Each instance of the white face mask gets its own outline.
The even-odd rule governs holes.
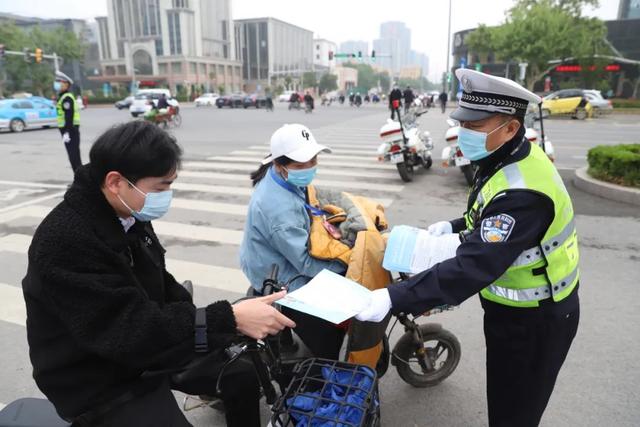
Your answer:
[[[172,199],[173,191],[169,190],[158,192],[154,192],[144,193],[128,180],[126,181],[136,190],[145,197],[145,201],[143,207],[140,211],[135,211],[127,204],[123,200],[119,195],[117,196],[121,202],[130,212],[136,219],[144,222],[148,222],[159,218],[165,215],[168,211],[170,207]]]

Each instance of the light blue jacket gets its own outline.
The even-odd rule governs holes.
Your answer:
[[[299,274],[305,275],[292,282],[288,291],[298,289],[325,268],[341,274],[346,271],[346,267],[338,261],[325,261],[314,258],[309,255],[308,243],[310,230],[310,218],[305,205],[305,194],[303,189],[291,186],[295,194],[284,188],[276,182],[276,178],[285,181],[271,168],[256,187],[251,199],[245,226],[244,235],[240,250],[240,261],[241,267],[254,289],[261,291],[263,281],[270,274],[272,264],[279,265],[278,281],[283,283]]]

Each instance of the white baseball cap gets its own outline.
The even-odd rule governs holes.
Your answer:
[[[270,141],[270,155],[262,161],[262,164],[268,164],[278,157],[285,156],[294,161],[303,163],[309,161],[319,153],[331,153],[331,150],[327,147],[318,143],[311,132],[306,126],[299,124],[285,124],[274,132]]]

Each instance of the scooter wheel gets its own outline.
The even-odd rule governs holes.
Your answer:
[[[453,373],[457,366],[461,357],[461,349],[459,341],[452,333],[436,324],[421,324],[420,329],[423,340],[422,346],[431,362],[431,369],[427,370],[423,369],[418,362],[417,350],[412,332],[408,332],[403,335],[395,346],[392,356],[399,375],[406,383],[419,388],[434,386],[440,383]]]
[[[431,157],[429,156],[423,163],[423,167],[426,169],[430,169],[433,163],[433,161]]]

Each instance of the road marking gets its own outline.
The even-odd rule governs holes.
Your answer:
[[[26,311],[22,289],[21,287],[12,286],[4,283],[0,283],[0,301],[3,301],[0,305],[0,320],[22,326],[26,326]]]
[[[240,293],[244,293],[249,285],[248,281],[241,270],[237,269],[192,262],[168,258],[167,257],[166,262],[168,271],[179,281],[190,280],[196,285],[208,288]],[[23,234],[10,234],[0,238],[0,252],[11,252],[26,255],[32,239],[31,236]],[[3,301],[2,305],[0,305],[0,314],[4,304],[4,295],[0,291],[0,301]],[[21,288],[15,288],[20,290],[20,299],[24,304]]]
[[[336,161],[323,159],[319,162],[323,166],[333,166],[353,168],[353,167],[374,169],[395,170],[397,169],[394,165],[378,163],[376,157],[372,156],[368,163],[362,162],[354,162],[359,164],[357,164],[347,161]],[[258,166],[263,159],[260,157],[246,157],[238,158],[230,156],[211,156],[206,159],[212,161],[235,162],[249,162]]]
[[[331,175],[333,176],[338,175],[343,176],[367,178],[398,179],[398,174],[390,171],[374,171],[354,170],[356,167],[349,169],[334,169],[324,168],[324,160],[318,169],[319,176]],[[258,168],[255,164],[245,163],[238,159],[238,163],[228,163],[206,162],[196,161],[186,162],[182,165],[188,169],[210,169],[252,172]],[[184,176],[184,172],[179,172],[179,174]]]
[[[174,182],[171,187],[174,190],[189,192],[198,192],[220,194],[250,196],[253,192],[253,188],[247,188],[228,186],[213,184],[202,184],[183,182]],[[223,174],[202,172],[180,171],[178,176],[185,177],[215,179],[224,179],[228,174]],[[240,180],[244,181],[248,184],[250,181],[248,176],[235,175],[227,180]],[[242,178],[240,179],[236,178],[236,176]]]
[[[248,205],[244,205],[224,203],[197,200],[178,198],[173,198],[171,204],[171,208],[200,211],[225,214],[246,216],[248,209]]]
[[[41,193],[47,191],[44,189],[32,189],[14,188],[8,190],[0,191],[0,201],[9,201],[14,199],[20,196],[26,196]]]
[[[157,234],[164,236],[174,237],[182,239],[204,241],[218,243],[223,243],[237,245],[241,243],[243,235],[242,231],[205,226],[198,226],[194,225],[163,221],[154,221],[153,225]],[[7,222],[7,218],[15,219],[25,217],[43,218],[50,212],[52,208],[45,206],[32,205],[3,214],[0,214],[0,223]]]
[[[377,148],[367,149],[335,149],[331,145],[332,153],[341,154],[366,155],[377,154]],[[267,145],[263,146],[251,146],[247,148],[250,150],[254,150],[262,152],[266,156],[269,152],[271,148]],[[237,151],[234,151],[229,154],[234,155],[238,153]],[[257,153],[253,153],[254,155]]]
[[[52,194],[38,198],[29,200],[24,202],[13,205],[0,209],[0,213],[2,213],[10,211],[24,207],[40,203],[40,202],[61,197],[66,193],[64,192],[57,192]]]
[[[403,185],[382,184],[374,183],[358,182],[338,181],[319,179],[315,179],[313,182],[314,185],[320,187],[330,187],[336,190],[341,190],[344,188],[349,188],[361,190],[365,193],[370,192],[399,192],[405,189]],[[249,184],[250,182],[249,178],[244,175],[220,173],[216,172],[204,172],[182,171],[179,174],[184,177],[205,178],[219,180],[223,180],[240,181]],[[239,192],[243,188],[238,188]]]
[[[345,161],[343,160],[353,161],[357,163],[370,163],[372,160],[377,161],[377,156],[375,152],[370,152],[366,155],[361,157],[348,155],[340,155],[332,153],[320,153],[320,164],[323,166],[326,160],[338,160]],[[254,156],[258,154],[257,152],[248,150],[238,150],[230,153],[230,156]]]
[[[12,181],[4,180],[0,180],[0,185],[9,185],[19,187],[45,188],[54,189],[66,189],[68,185],[56,184],[51,184],[34,182]]]

